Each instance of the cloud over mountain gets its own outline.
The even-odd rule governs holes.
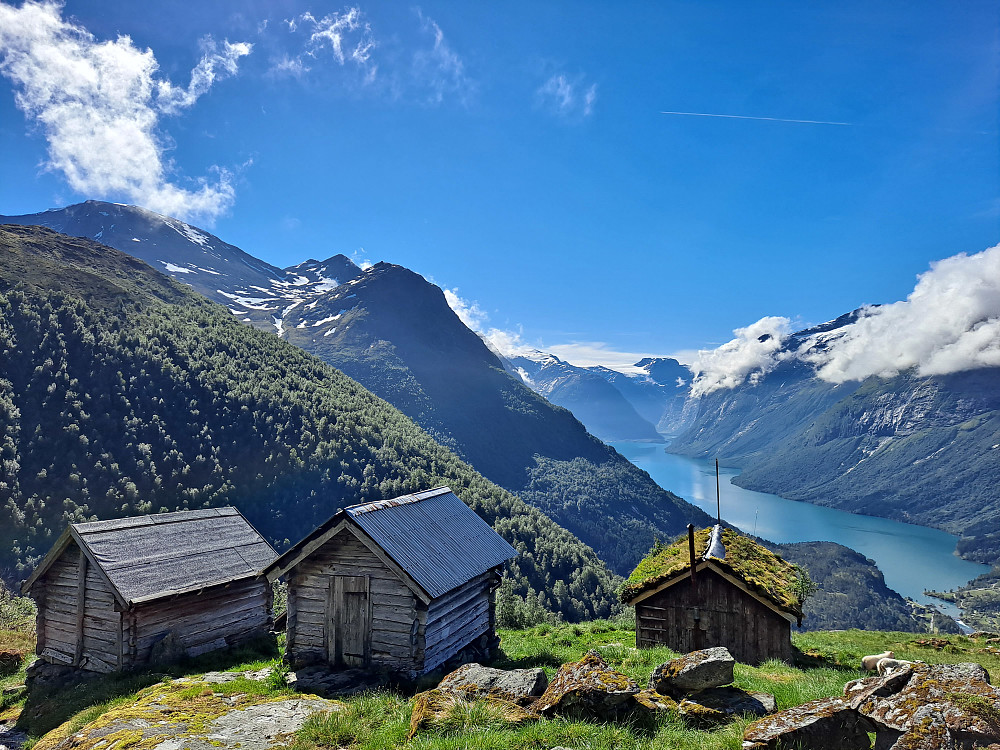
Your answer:
[[[139,50],[124,34],[113,41],[100,41],[86,29],[63,19],[60,3],[27,0],[19,9],[0,2],[0,72],[17,86],[16,102],[29,121],[40,129],[48,143],[48,169],[62,173],[72,189],[82,194],[126,198],[158,212],[179,217],[210,220],[228,209],[235,195],[230,172],[213,166],[214,179],[200,178],[193,189],[175,183],[165,153],[167,140],[160,130],[160,118],[192,106],[218,80],[236,74],[239,59],[251,53],[251,44],[218,42],[209,37],[202,40],[202,57],[192,72],[190,83],[182,88],[157,75],[159,66],[151,49]]]
[[[943,375],[976,368],[1000,366],[1000,244],[973,255],[963,253],[932,263],[930,270],[920,275],[916,286],[906,300],[879,306],[868,306],[860,310],[854,322],[808,336],[795,349],[785,348],[790,330],[788,318],[766,317],[747,327],[734,331],[736,338],[714,350],[700,352],[692,368],[698,374],[691,389],[694,396],[755,381],[772,370],[781,361],[795,359],[812,365],[818,378],[835,383],[863,380],[871,376],[892,377],[910,369],[922,376]]]
[[[824,348],[814,347],[815,341],[806,342],[798,356],[815,365],[820,378],[833,382],[860,380],[872,375],[891,377],[914,367],[919,375],[940,375],[987,366],[1000,366],[1000,249],[999,245],[972,255],[961,254],[933,263],[930,270],[921,275],[913,291],[906,300],[883,306],[866,308],[855,322],[836,330]]]

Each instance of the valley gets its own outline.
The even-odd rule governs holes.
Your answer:
[[[961,476],[962,498],[942,495],[943,475],[995,433],[990,373],[943,378],[832,384],[815,379],[806,365],[792,360],[738,387],[694,394],[695,373],[674,359],[647,357],[626,373],[602,367],[578,367],[541,351],[497,352],[458,319],[439,288],[408,269],[385,262],[361,268],[342,254],[278,269],[196,227],[134,207],[92,201],[41,214],[0,218],[95,238],[146,262],[226,308],[238,322],[285,341],[335,367],[409,417],[432,438],[484,476],[531,505],[596,553],[612,574],[625,575],[656,539],[673,539],[689,522],[704,527],[714,514],[671,493],[683,484],[640,461],[629,461],[597,438],[635,441],[659,453],[665,440],[672,438],[668,451],[693,457],[718,455],[725,466],[741,470],[737,484],[794,499],[938,527],[959,536],[958,548],[969,560],[994,563],[992,515],[991,456],[969,461]],[[984,569],[972,566],[950,577],[931,577],[923,584],[892,575],[889,588],[879,577],[861,589],[879,588],[883,610],[909,618],[893,587],[921,601],[923,589],[958,586]],[[564,596],[558,605],[534,588],[536,601],[576,619],[591,607]],[[855,320],[852,315],[791,336],[786,346],[799,345]],[[890,559],[859,539],[834,534],[832,541],[843,541],[878,561]],[[796,540],[832,540],[827,524],[808,533],[802,525]],[[827,627],[849,625],[835,610],[822,615]],[[812,553],[847,560],[836,547],[818,547]],[[779,543],[786,539],[780,531],[761,527],[759,534]],[[903,467],[896,464],[920,451],[926,452]],[[746,519],[725,517],[748,531]],[[897,493],[881,481],[893,476]],[[893,626],[873,620],[872,627]]]

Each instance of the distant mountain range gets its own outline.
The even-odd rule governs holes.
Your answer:
[[[835,384],[818,379],[810,366],[792,357],[764,376],[735,388],[715,390],[698,400],[696,420],[669,447],[670,452],[697,457],[717,457],[727,465],[743,469],[735,481],[740,486],[846,510],[940,528],[960,536],[958,551],[965,557],[992,565],[1000,559],[1000,368],[985,368],[926,378],[910,373]],[[817,340],[856,319],[856,311],[828,323],[792,334],[784,344],[784,351],[796,350],[805,340]]]
[[[627,374],[601,366],[583,367],[570,364],[549,353],[536,350],[522,350],[515,353],[499,354],[508,364],[508,370],[528,386],[555,404],[569,409],[596,436],[606,441],[625,440],[661,442],[682,430],[688,418],[685,409],[692,375],[689,369],[672,358],[646,358],[636,363],[632,372]]]
[[[628,573],[658,538],[671,538],[683,531],[687,523],[709,524],[708,515],[657,485],[651,478],[589,433],[570,411],[553,405],[510,374],[501,360],[453,313],[440,289],[410,270],[383,262],[363,271],[342,255],[278,270],[201,229],[135,207],[92,201],[74,206],[27,216],[0,216],[0,222],[40,225],[71,235],[92,238],[141,259],[228,308],[238,320],[272,332],[345,372],[372,392],[384,398],[494,482],[520,496],[590,546],[619,574]]]
[[[0,577],[9,582],[22,580],[65,528],[65,523],[234,504],[281,550],[343,506],[447,484],[521,553],[508,569],[517,593],[572,620],[609,615],[616,603],[615,578],[592,550],[536,509],[487,480],[434,441],[403,414],[343,374],[277,337],[239,323],[226,311],[136,259],[88,239],[71,238],[40,227],[0,226],[0,531]]]
[[[645,474],[589,435],[571,414],[533,393],[450,311],[441,291],[407,269],[383,263],[363,271],[342,255],[279,270],[194,227],[132,207],[90,203],[15,219],[114,241],[227,306],[231,316],[129,257],[87,240],[75,240],[40,229],[0,228],[0,308],[4,380],[0,380],[0,482],[6,502],[0,510],[0,574],[11,581],[31,566],[66,521],[236,502],[279,547],[303,533],[340,503],[389,496],[435,483],[448,483],[523,554],[510,569],[519,591],[532,602],[576,618],[607,614],[613,602],[611,576],[582,538],[621,572],[658,537],[672,537],[687,521],[706,525],[709,517],[659,487]],[[874,564],[838,545],[783,545],[782,553],[811,567],[828,596],[818,599],[812,627],[912,627],[916,625],[900,597],[886,588]],[[654,418],[690,407],[679,397],[691,375],[673,360],[644,360],[636,377],[595,367],[586,380],[599,376],[629,395],[632,412]],[[361,380],[491,477],[507,482],[541,513],[484,479],[413,426],[403,415],[288,343],[313,351]]]

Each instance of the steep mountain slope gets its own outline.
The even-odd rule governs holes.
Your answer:
[[[0,571],[8,581],[23,577],[69,521],[234,504],[279,548],[300,537],[343,505],[387,497],[446,483],[522,553],[510,568],[518,589],[573,619],[610,612],[615,580],[591,549],[535,509],[483,478],[393,408],[336,370],[274,336],[240,324],[229,313],[128,256],[91,241],[66,237],[42,228],[3,226],[0,230]]]
[[[549,403],[511,376],[480,338],[463,325],[448,305],[441,290],[409,270],[383,262],[363,272],[342,256],[281,270],[265,265],[202,231],[162,216],[163,229],[144,229],[156,214],[114,204],[90,202],[66,209],[10,219],[19,223],[57,225],[70,234],[101,233],[100,239],[130,254],[144,252],[168,273],[227,306],[243,322],[269,329],[348,374],[374,393],[386,399],[491,480],[516,493],[588,543],[615,571],[629,571],[656,539],[680,533],[688,522],[707,523],[706,514],[656,485],[648,476],[587,432],[571,413]],[[230,278],[228,268],[240,268],[240,275]],[[175,256],[165,238],[178,248]]]
[[[992,564],[1000,558],[1000,400],[1000,371],[992,367],[944,376],[920,377],[912,373],[835,385],[817,379],[809,365],[790,359],[755,383],[714,391],[699,400],[697,421],[670,445],[671,452],[695,456],[719,456],[726,464],[744,469],[736,481],[741,486],[847,510],[942,528],[962,536],[958,552],[971,559]],[[828,333],[856,319],[854,312],[822,326],[794,334],[784,345],[791,351],[816,334]]]
[[[506,357],[511,366],[525,384],[551,402],[570,410],[576,418],[582,422],[592,434],[603,440],[644,440],[660,442],[662,438],[656,431],[653,424],[642,417],[620,391],[606,377],[590,368],[579,367],[563,361],[553,355],[537,351]]]
[[[591,368],[594,372],[600,375],[617,388],[643,418],[653,423],[662,435],[676,435],[688,426],[688,412],[684,409],[692,376],[691,370],[672,358],[645,358],[634,364],[642,373],[626,374],[602,367]]]

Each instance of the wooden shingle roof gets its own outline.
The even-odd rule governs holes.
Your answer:
[[[26,592],[72,542],[76,543],[91,563],[101,571],[113,588],[120,604],[127,606],[255,576],[256,572],[276,558],[275,551],[234,507],[225,507],[75,524],[71,524],[22,587]]]
[[[347,526],[359,530],[361,540],[369,546],[373,545],[429,599],[436,598],[516,556],[518,552],[446,486],[396,498],[351,506],[341,510],[276,560],[264,571],[272,581],[297,565],[322,544]]]

